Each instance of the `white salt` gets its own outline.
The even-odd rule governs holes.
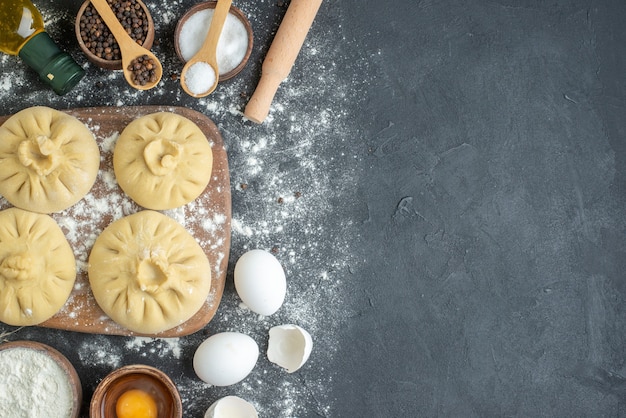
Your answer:
[[[201,94],[206,92],[216,83],[216,75],[212,66],[205,62],[200,61],[189,67],[185,75],[185,83],[189,91],[195,94]]]
[[[218,67],[218,71],[220,75],[230,72],[240,64],[244,58],[248,47],[248,36],[246,28],[239,18],[229,13],[225,21],[218,43],[216,52]],[[192,58],[200,49],[206,37],[213,15],[214,9],[204,9],[193,14],[182,26],[179,39],[179,46],[182,57],[186,61]]]

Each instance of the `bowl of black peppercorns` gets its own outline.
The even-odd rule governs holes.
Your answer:
[[[117,70],[122,69],[121,52],[117,42],[107,26],[103,21],[95,7],[91,4],[90,0],[86,0],[79,9],[75,23],[75,30],[79,46],[88,59],[96,65],[104,69]],[[137,43],[147,49],[151,49],[154,39],[154,23],[147,7],[141,0],[107,0],[107,2],[126,31]]]

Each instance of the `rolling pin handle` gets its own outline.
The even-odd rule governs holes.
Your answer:
[[[257,87],[246,107],[244,113],[245,117],[257,123],[261,123],[269,113],[270,106],[281,82],[288,76],[323,0],[291,0],[287,10],[267,53],[262,65],[261,78]]]
[[[248,119],[259,124],[263,122],[268,115],[272,101],[280,85],[283,80],[282,76],[275,72],[262,72],[261,78],[254,92],[246,106],[244,113],[244,116]]]

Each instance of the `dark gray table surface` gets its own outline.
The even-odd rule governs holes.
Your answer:
[[[204,99],[189,98],[171,76],[183,68],[172,47],[175,22],[195,1],[148,0],[156,25],[158,44],[152,49],[164,61],[165,75],[159,87],[142,93],[129,88],[120,72],[107,72],[89,64],[79,50],[72,27],[80,2],[37,1],[50,34],[88,70],[82,83],[67,96],[57,97],[16,57],[0,57],[0,109],[6,115],[35,104],[58,108],[157,104],[183,106],[203,112],[218,125],[227,147],[231,179],[233,229],[227,284],[217,315],[202,332],[172,340],[95,335],[33,327],[18,329],[0,324],[6,340],[29,339],[53,345],[71,360],[83,381],[85,417],[92,392],[104,375],[125,364],[146,363],[166,371],[180,388],[186,417],[201,417],[211,403],[224,395],[238,395],[253,403],[262,417],[609,417],[626,416],[626,118],[626,3],[622,1],[456,0],[384,2],[365,0],[325,0],[291,75],[280,88],[267,121],[259,126],[243,119],[241,113],[258,80],[261,62],[288,4],[280,1],[234,1],[251,20],[256,35],[252,57],[243,72]],[[255,338],[262,352],[253,373],[241,383],[221,389],[202,384],[190,365],[195,349],[210,333],[239,330]],[[263,319],[241,307],[232,282],[232,269],[239,256],[251,248],[274,249],[288,277],[288,298],[279,312]],[[288,375],[265,357],[269,327],[293,322],[309,330],[315,343],[311,358],[300,371]]]

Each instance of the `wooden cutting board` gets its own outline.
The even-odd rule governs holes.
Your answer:
[[[227,156],[222,138],[215,124],[206,116],[196,111],[180,107],[158,106],[134,106],[130,107],[101,107],[72,109],[65,112],[79,119],[93,132],[101,152],[100,170],[95,184],[87,196],[71,208],[51,215],[61,227],[74,251],[77,261],[78,272],[74,288],[67,302],[57,314],[39,326],[88,333],[118,335],[139,335],[168,338],[188,335],[205,327],[215,314],[223,294],[230,247],[231,202],[230,185]],[[162,212],[180,222],[196,239],[204,250],[211,264],[212,281],[210,293],[205,304],[192,318],[175,328],[156,334],[140,334],[130,331],[111,320],[98,306],[90,289],[87,273],[87,262],[90,250],[96,238],[112,221],[144,209],[133,202],[119,187],[115,181],[112,161],[114,147],[117,137],[130,122],[137,118],[156,112],[171,112],[184,116],[198,125],[210,142],[213,154],[213,166],[211,179],[206,189],[197,199],[181,208]],[[0,209],[6,209],[11,205],[5,200],[0,198]],[[10,116],[1,116],[0,124],[4,122]]]

